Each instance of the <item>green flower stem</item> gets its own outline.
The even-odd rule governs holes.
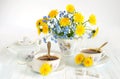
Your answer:
[[[88,20],[84,22],[83,21],[82,25],[86,24],[89,20]]]
[[[89,28],[91,27],[86,27],[86,30],[92,31],[94,29]]]
[[[58,24],[59,24],[59,20],[55,17],[55,19],[56,19]]]

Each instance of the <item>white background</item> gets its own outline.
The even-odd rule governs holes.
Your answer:
[[[119,44],[120,37],[119,32],[120,26],[120,10],[119,6],[120,2],[119,0],[0,0],[0,42],[1,46],[5,46],[8,44],[20,39],[24,36],[27,36],[34,39],[38,38],[36,27],[35,25],[37,20],[48,14],[48,12],[52,9],[65,10],[65,8],[67,4],[73,4],[76,8],[76,10],[82,12],[85,17],[88,18],[91,13],[94,13],[97,17],[97,26],[99,26],[100,30],[99,34],[98,35],[95,39],[93,39],[91,43],[94,43],[95,45],[99,45],[104,42],[107,41],[110,43],[108,44],[112,46],[115,48],[119,49]],[[89,41],[88,43],[90,43]]]

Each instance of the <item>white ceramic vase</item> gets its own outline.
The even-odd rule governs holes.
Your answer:
[[[58,44],[61,51],[61,54],[65,56],[73,55],[78,52],[79,52],[80,48],[81,48],[81,44],[79,43],[81,43],[81,39],[71,39],[73,40],[69,39],[58,39]]]

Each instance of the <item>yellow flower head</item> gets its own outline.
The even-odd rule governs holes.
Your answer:
[[[42,31],[44,34],[47,34],[49,30],[48,27],[47,23],[46,25],[43,26]]]
[[[96,30],[93,31],[93,33],[92,37],[93,37],[97,36],[99,29],[97,26]]]
[[[67,12],[72,13],[76,10],[75,9],[73,5],[69,4],[66,6],[66,8]]]
[[[43,19],[38,19],[40,20],[37,20],[36,25],[37,29],[39,25],[40,27],[43,23]]]
[[[70,19],[65,17],[63,18],[61,18],[59,23],[60,23],[61,28],[63,26],[69,26],[70,24]]]
[[[75,57],[75,63],[77,64],[81,64],[84,58],[84,55],[82,54],[77,54]]]
[[[93,14],[91,14],[89,18],[89,20],[88,20],[91,25],[96,25],[96,16]]]
[[[76,28],[76,32],[75,30],[76,35],[81,36],[85,33],[85,27],[82,25],[77,25]]]
[[[81,24],[84,20],[84,16],[80,13],[75,13],[73,16],[73,18],[75,22],[80,22]]]
[[[85,67],[89,67],[93,65],[93,59],[90,57],[88,57],[84,59],[83,64]]]
[[[52,70],[52,67],[47,63],[43,63],[39,70],[39,73],[44,76],[48,75]]]
[[[49,14],[49,17],[52,18],[56,17],[58,13],[58,11],[56,10],[51,10]]]

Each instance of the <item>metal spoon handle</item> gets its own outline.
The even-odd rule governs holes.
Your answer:
[[[51,43],[49,40],[47,44],[48,51],[48,55],[50,58],[50,55]]]
[[[105,43],[101,45],[98,49],[99,50],[107,44],[109,42],[105,42]]]

